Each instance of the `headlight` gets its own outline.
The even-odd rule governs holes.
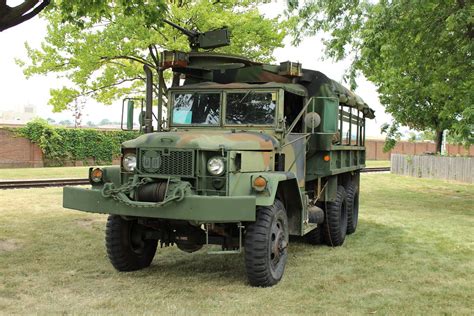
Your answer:
[[[122,164],[123,168],[128,172],[132,172],[135,170],[137,163],[136,155],[134,154],[127,154],[123,157]]]
[[[207,168],[210,174],[217,176],[221,175],[224,173],[225,165],[224,159],[221,157],[214,157],[210,159],[209,159],[207,164]]]

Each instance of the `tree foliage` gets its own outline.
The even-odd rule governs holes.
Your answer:
[[[132,15],[148,27],[160,25],[163,17],[167,9],[165,0],[153,0],[149,1],[139,0],[118,0],[112,1],[98,0],[94,1],[88,0],[63,1],[56,1],[47,9],[57,12],[61,16],[61,21],[74,24],[81,27],[85,27],[91,23],[100,23],[106,20],[112,22],[117,14],[130,16]]]
[[[474,6],[471,1],[459,0],[440,1],[434,0],[413,1],[409,0],[380,1],[358,0],[317,0],[305,4],[297,9],[293,6],[290,10],[297,10],[299,16],[294,31],[297,42],[304,35],[313,34],[319,31],[325,31],[329,36],[326,40],[328,56],[338,59],[350,57],[353,61],[348,73],[348,78],[354,86],[354,78],[361,72],[378,87],[381,102],[397,123],[420,131],[430,129],[436,131],[439,151],[441,144],[441,132],[447,128],[452,135],[456,135],[468,143],[474,143],[474,66],[473,62],[474,40]]]
[[[48,33],[40,48],[33,48],[26,45],[29,61],[18,61],[24,68],[24,73],[28,76],[39,74],[56,73],[61,77],[69,79],[70,85],[51,90],[50,103],[56,111],[61,111],[79,97],[87,96],[105,104],[109,104],[125,95],[143,96],[145,78],[143,72],[143,64],[157,70],[159,65],[159,50],[174,50],[189,51],[189,45],[186,36],[170,26],[159,21],[165,11],[166,18],[186,28],[205,31],[226,26],[231,30],[231,46],[220,48],[216,51],[234,54],[238,54],[261,61],[270,61],[275,48],[282,46],[286,24],[279,22],[278,18],[270,19],[263,18],[252,1],[234,0],[212,2],[205,0],[171,1],[166,4],[166,10],[153,1],[150,5],[136,0],[131,2],[137,4],[130,9],[142,8],[146,14],[134,14],[134,10],[128,14],[124,14],[128,7],[126,1],[116,6],[109,5],[100,7],[90,12],[76,11],[87,16],[78,22],[74,15],[64,17],[65,5],[76,7],[73,2],[63,3],[57,7],[53,7],[44,15],[48,21]],[[156,23],[151,23],[155,19]]]
[[[105,18],[112,19],[111,11],[125,15],[130,15],[139,16],[142,21],[148,26],[158,25],[166,11],[165,0],[154,0],[150,1],[136,0],[126,0],[110,1],[100,0],[96,1],[86,0],[64,1],[55,1],[50,4],[50,0],[26,0],[16,6],[12,7],[8,5],[6,0],[0,0],[0,31],[15,26],[28,20],[37,15],[49,5],[48,10],[53,10],[59,13],[63,22],[68,22],[83,27],[88,22],[100,22]]]

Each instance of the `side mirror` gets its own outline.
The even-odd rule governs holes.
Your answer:
[[[134,108],[134,101],[132,100],[128,100],[127,105],[127,130],[133,130],[133,126]]]
[[[126,98],[122,100],[122,112],[121,125],[121,129],[126,131],[130,131],[134,130],[134,118],[135,106],[136,102],[140,102],[141,106],[141,111],[143,111],[143,103],[144,103],[143,99],[131,98]],[[140,131],[141,129],[142,123],[140,120]]]
[[[138,120],[139,120],[140,130],[141,130],[145,123],[145,121],[146,111],[144,111],[142,110],[139,115]]]
[[[306,114],[305,119],[305,124],[307,129],[314,133],[314,130],[319,126],[321,122],[321,118],[319,114],[315,112],[310,112]]]

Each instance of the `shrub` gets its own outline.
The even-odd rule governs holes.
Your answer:
[[[23,127],[16,130],[16,134],[26,138],[40,147],[48,163],[52,165],[62,165],[67,161],[86,161],[93,158],[97,164],[110,164],[114,158],[119,156],[122,142],[135,138],[140,134],[138,132],[122,131],[103,131],[92,129],[79,129],[56,127],[49,125],[47,121],[42,119],[35,119],[27,124]]]

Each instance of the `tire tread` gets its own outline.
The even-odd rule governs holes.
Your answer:
[[[354,221],[354,216],[353,211],[354,203],[358,203],[358,199],[356,202],[355,198],[359,193],[359,189],[357,185],[351,182],[347,187],[346,189],[347,199],[347,211],[348,217],[347,234],[352,234],[356,231],[358,219],[356,217]],[[358,216],[358,214],[355,215]]]
[[[340,216],[342,215],[341,208],[344,201],[345,201],[347,207],[346,192],[343,186],[339,185],[337,188],[336,201],[327,203],[325,211],[325,219],[323,223],[323,236],[325,243],[329,246],[334,247],[341,246],[344,242],[347,230],[345,226],[343,232],[341,232],[340,221]],[[346,217],[347,215],[347,208],[346,210]]]
[[[267,246],[268,242],[267,238],[268,234],[268,229],[270,229],[272,223],[272,219],[277,213],[281,209],[285,210],[283,204],[278,200],[271,206],[262,206],[257,208],[257,216],[256,221],[247,227],[245,239],[245,266],[250,284],[253,286],[267,287],[278,283],[281,278],[277,279],[274,278],[269,271],[266,255]]]
[[[107,253],[109,260],[115,269],[119,271],[134,271],[142,269],[150,265],[156,252],[157,244],[157,240],[145,240],[145,246],[144,253],[140,256],[134,253],[123,244],[123,231],[125,226],[130,224],[119,216],[115,215],[109,215],[106,226],[105,242]]]

